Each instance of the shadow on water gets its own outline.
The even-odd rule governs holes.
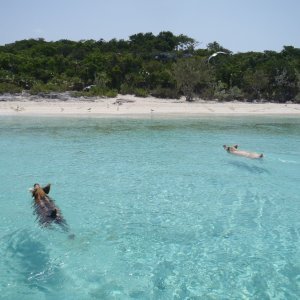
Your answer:
[[[51,259],[49,252],[43,243],[38,240],[42,237],[34,235],[30,230],[19,230],[5,236],[1,239],[1,249],[4,250],[2,256],[2,264],[0,274],[3,287],[11,286],[12,284],[15,288],[11,291],[15,294],[22,294],[24,290],[29,288],[32,292],[37,291],[41,293],[49,295],[53,291],[61,287],[63,279],[63,275],[59,264]]]
[[[267,169],[253,164],[249,164],[245,162],[237,161],[231,161],[227,163],[239,169],[248,171],[249,172],[253,174],[270,174],[270,173]]]

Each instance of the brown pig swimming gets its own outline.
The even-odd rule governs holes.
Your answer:
[[[68,231],[69,229],[68,225],[62,215],[60,209],[56,205],[53,199],[47,195],[50,193],[50,184],[46,185],[45,187],[41,187],[40,185],[36,183],[31,191],[33,196],[34,200],[33,206],[35,211],[34,211],[41,226],[50,226],[54,223],[60,225],[64,231]]]

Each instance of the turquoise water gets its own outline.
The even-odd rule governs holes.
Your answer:
[[[221,118],[157,119],[38,118],[0,117],[0,254],[1,258],[0,279],[0,299],[258,299],[300,299],[300,120],[296,118],[250,117]],[[34,217],[28,190],[36,182],[53,185],[50,194],[56,201],[76,237],[72,240],[58,229],[40,228]],[[241,148],[265,153],[264,160],[252,160],[225,153],[222,144],[238,143]]]

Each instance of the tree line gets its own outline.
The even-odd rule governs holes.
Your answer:
[[[149,33],[140,33],[130,36],[128,40],[114,39],[107,41],[83,40],[79,41],[61,40],[48,42],[41,38],[17,41],[13,43],[0,46],[0,93],[18,93],[26,91],[32,94],[71,91],[76,96],[105,96],[112,97],[118,94],[133,94],[139,96],[151,95],[162,98],[178,98],[185,95],[187,101],[192,101],[196,98],[209,99],[216,99],[220,101],[242,100],[247,101],[269,101],[284,102],[289,101],[300,102],[300,49],[292,46],[284,46],[281,52],[271,51],[238,53],[234,54],[216,42],[209,43],[205,49],[198,48],[195,40],[185,35],[175,35],[167,30],[156,35]]]

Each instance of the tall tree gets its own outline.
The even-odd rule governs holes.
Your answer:
[[[197,88],[198,95],[203,90],[211,85],[213,81],[213,75],[212,70],[205,60],[200,58],[186,58],[178,61],[174,66],[174,74],[177,85],[178,90],[181,91],[186,98],[187,101],[193,101],[195,94]]]

